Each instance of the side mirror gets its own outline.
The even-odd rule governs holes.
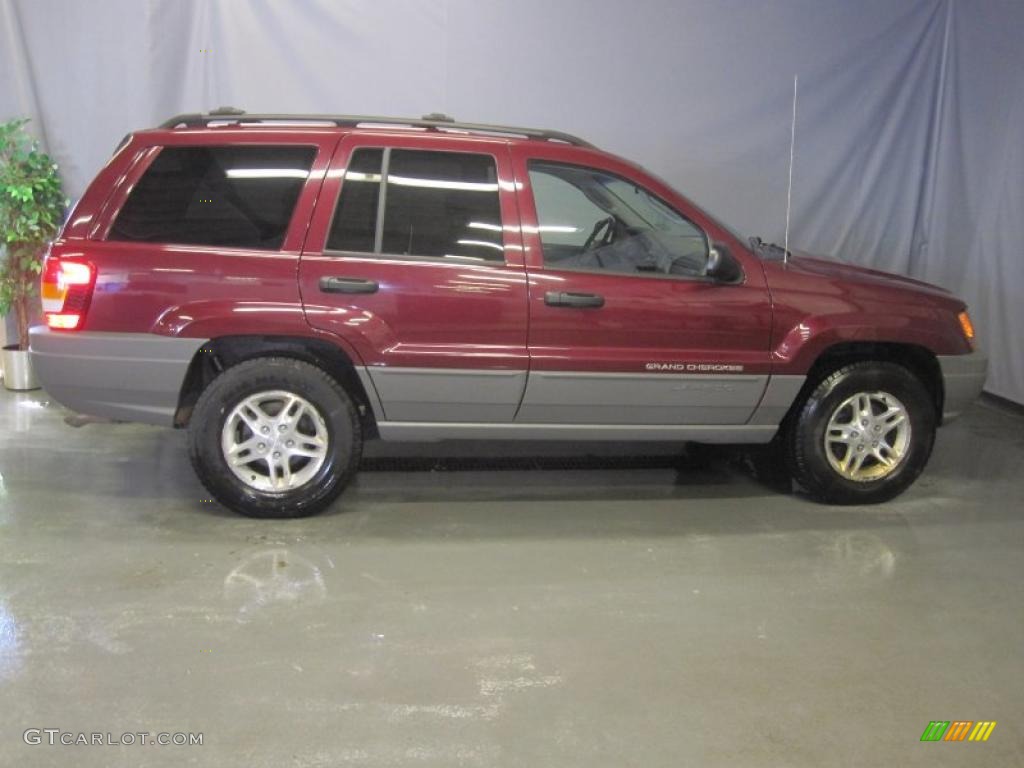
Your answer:
[[[723,258],[720,250],[716,247],[711,247],[708,254],[704,272],[704,276],[713,278],[717,277],[723,262]]]
[[[742,269],[723,244],[715,244],[709,250],[704,272],[706,278],[722,283],[734,283],[742,280]]]

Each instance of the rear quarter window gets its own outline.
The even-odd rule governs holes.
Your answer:
[[[281,248],[298,197],[307,178],[316,153],[316,147],[294,146],[210,146],[206,147],[164,147],[136,185],[115,220],[107,239],[123,241],[202,245],[276,250]]]

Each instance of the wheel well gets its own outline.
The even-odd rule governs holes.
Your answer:
[[[809,372],[805,383],[786,418],[788,420],[809,393],[829,374],[848,364],[865,361],[881,361],[893,363],[904,367],[919,379],[929,393],[936,412],[937,419],[941,423],[944,395],[941,372],[936,356],[927,348],[911,344],[883,342],[848,342],[831,346],[822,352],[814,362]]]
[[[368,437],[376,436],[376,425],[372,406],[354,365],[347,355],[335,345],[323,340],[299,337],[267,336],[229,336],[211,340],[198,351],[191,362],[182,386],[174,422],[176,427],[187,426],[193,409],[203,391],[223,371],[242,362],[260,357],[291,357],[317,366],[336,379],[354,400]]]

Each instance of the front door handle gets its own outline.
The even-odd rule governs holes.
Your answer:
[[[578,308],[599,308],[604,306],[605,300],[603,296],[597,294],[564,292],[556,292],[552,291],[545,294],[545,304],[549,306],[556,306]]]
[[[366,279],[335,276],[326,276],[319,279],[319,288],[322,292],[329,293],[352,294],[369,294],[378,292],[379,286],[376,281]]]

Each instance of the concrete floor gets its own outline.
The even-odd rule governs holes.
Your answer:
[[[1024,761],[1024,521],[1024,419],[982,403],[941,433],[930,468],[913,489],[895,502],[875,508],[830,508],[765,488],[721,454],[706,462],[686,460],[664,447],[594,446],[588,462],[486,460],[487,455],[525,456],[522,446],[374,446],[357,482],[329,514],[310,520],[261,522],[234,516],[208,501],[187,463],[184,434],[134,425],[90,424],[73,429],[43,395],[0,394],[0,765],[37,766],[487,766],[626,766],[1021,765]],[[203,746],[26,746],[27,728],[83,732],[203,732]],[[997,720],[988,743],[919,743],[927,723],[936,720]],[[567,446],[547,446],[547,457],[571,454]]]

